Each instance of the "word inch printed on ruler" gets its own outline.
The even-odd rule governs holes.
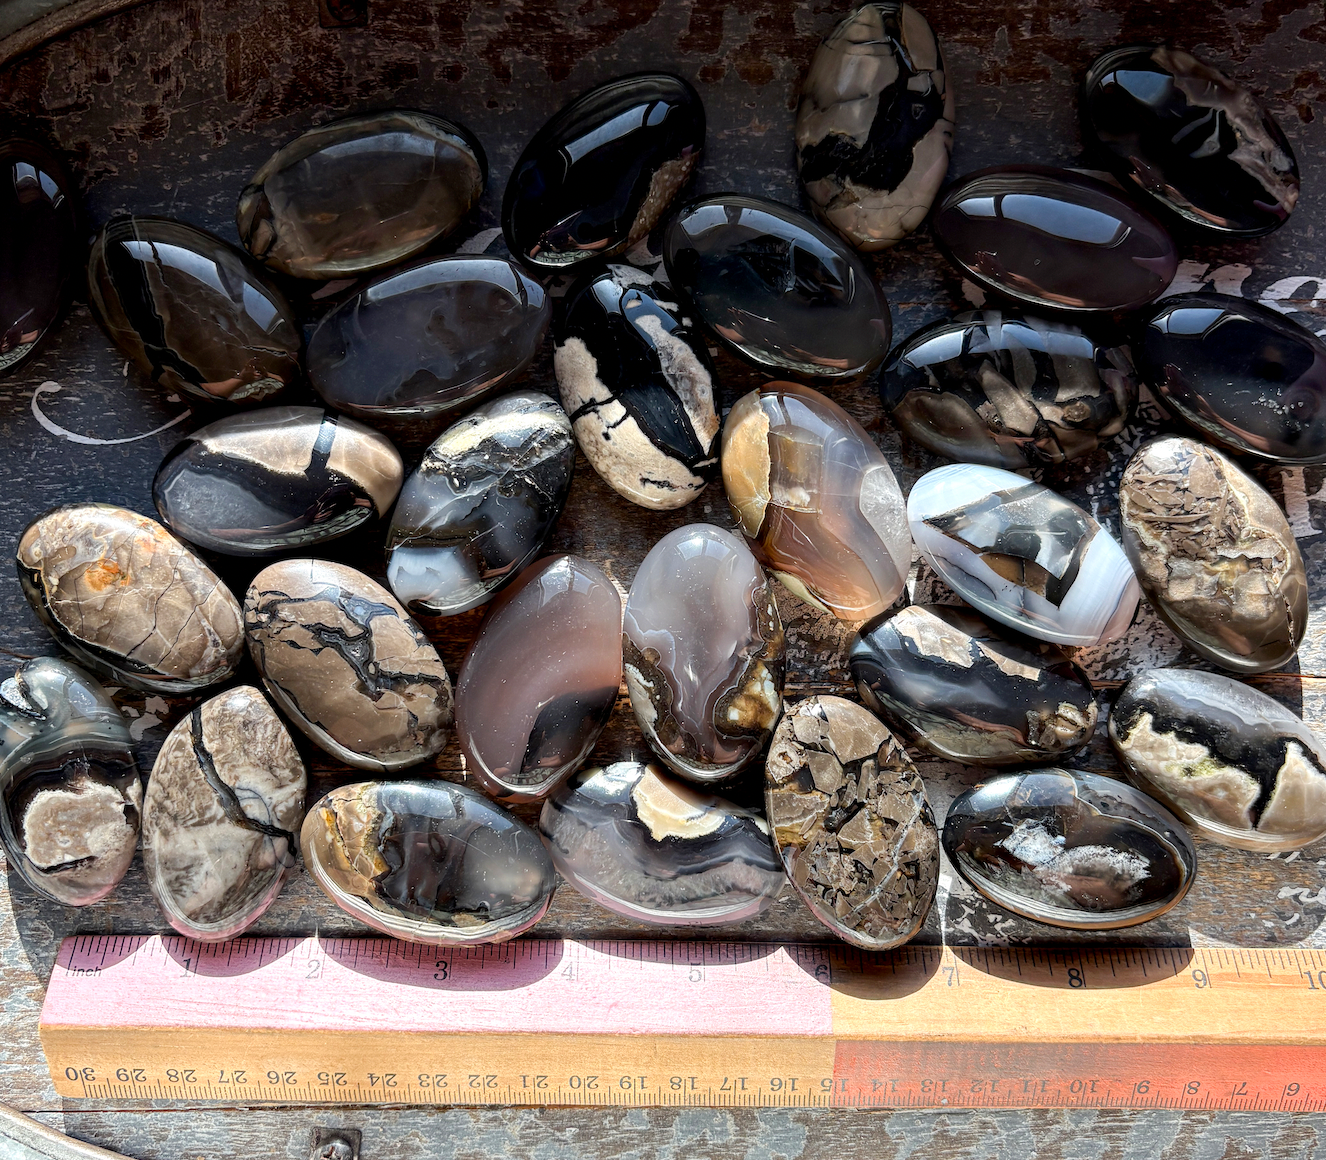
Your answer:
[[[914,945],[876,956],[840,946],[686,942],[525,940],[470,948],[423,947],[384,939],[246,939],[218,945],[160,936],[82,936],[64,941],[45,999],[40,1030],[57,1093],[70,1098],[419,1104],[646,1105],[924,1107],[1160,1107],[1306,1111],[1326,1108],[1326,953],[1307,950],[941,948]]]

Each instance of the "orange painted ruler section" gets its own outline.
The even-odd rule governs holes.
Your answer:
[[[464,1104],[954,1107],[1169,1107],[1307,1111],[1326,1108],[1326,952],[1292,949],[991,949],[912,946],[877,956],[841,946],[714,942],[520,940],[497,946],[434,949],[382,939],[245,939],[210,946],[173,936],[82,936],[64,941],[45,999],[40,1030],[56,1089],[61,1096],[102,1100]]]

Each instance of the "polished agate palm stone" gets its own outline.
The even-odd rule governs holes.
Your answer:
[[[942,834],[945,852],[965,881],[988,900],[1022,917],[1055,926],[1079,930],[1107,930],[1135,925],[1160,916],[1181,901],[1191,887],[1196,871],[1196,852],[1181,822],[1159,803],[1123,782],[1085,772],[1051,769],[1007,774],[980,783],[957,798],[949,808]]]
[[[876,616],[898,599],[911,563],[911,543],[902,495],[890,466],[867,432],[838,405],[810,388],[788,382],[774,382],[739,399],[727,417],[722,436],[722,473],[729,503],[758,560],[800,598],[847,621]]]
[[[626,683],[638,724],[654,752],[674,773],[699,782],[720,781],[747,767],[759,756],[780,715],[785,662],[785,638],[771,588],[758,562],[739,536],[709,524],[692,524],[667,534],[649,551],[636,574],[625,606],[622,642]]]
[[[0,687],[0,842],[9,865],[33,890],[64,905],[85,906],[107,897],[128,870],[138,841],[143,796],[128,725],[101,685],[80,669],[59,659],[42,657],[25,662]]]
[[[472,789],[442,781],[352,783],[330,791],[309,810],[299,837],[306,867],[327,896],[346,913],[374,929],[405,941],[433,945],[460,945],[506,941],[535,925],[546,914],[556,882],[552,861],[537,835],[522,822]]]
[[[733,924],[758,915],[772,904],[786,880],[762,817],[670,779],[651,763],[623,761],[580,772],[544,803],[538,825],[559,873],[578,891],[613,912],[645,923],[693,926]]]

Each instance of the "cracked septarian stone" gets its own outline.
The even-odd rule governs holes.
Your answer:
[[[1125,551],[1087,512],[1056,492],[1009,471],[976,465],[954,464],[932,470],[915,484],[908,498],[907,517],[916,545],[934,570],[961,598],[997,621],[1037,639],[1073,646],[1093,646],[1115,639],[1130,626],[1141,593]]]
[[[620,255],[648,235],[689,178],[703,149],[706,126],[703,104],[695,89],[682,78],[666,73],[642,73],[613,80],[582,95],[555,114],[525,147],[506,186],[501,221],[509,251],[530,266],[545,272],[561,272],[586,262]]]
[[[896,727],[913,744],[937,756],[962,763],[995,766],[1054,762],[1079,751],[1091,741],[1099,711],[1089,679],[1060,647],[1016,635],[961,607],[915,604],[889,618],[862,627],[849,652],[850,674],[864,703]]]
[[[216,402],[270,402],[299,377],[300,334],[288,302],[265,271],[244,254],[209,233],[173,219],[120,216],[110,221],[94,239],[88,265],[89,303],[113,342],[158,388]]]
[[[721,194],[686,206],[668,225],[662,249],[668,278],[683,303],[722,345],[755,366],[776,373],[790,373],[818,380],[851,378],[873,371],[887,356],[891,335],[889,304],[864,260],[831,231],[792,208],[767,199],[736,194]]]
[[[401,486],[403,467],[399,453],[383,435],[354,421],[329,414],[319,408],[279,406],[228,416],[190,433],[165,457],[153,481],[153,500],[164,523],[180,537],[203,548],[228,555],[248,556],[309,547],[337,538],[388,512]]]
[[[452,721],[452,690],[448,675],[435,647],[392,595],[369,577],[344,565],[320,560],[296,559],[274,563],[255,576],[245,599],[244,625],[250,653],[272,699],[305,735],[336,758],[358,768],[388,773],[425,761],[443,749]]]
[[[1113,707],[1109,722],[1109,736],[1133,783],[1170,806],[1204,836],[1220,844],[1263,853],[1299,849],[1326,837],[1326,746],[1302,719],[1276,700],[1230,677],[1194,670],[1167,669],[1145,672],[1130,680]]]
[[[231,678],[242,656],[243,634],[239,604],[226,586],[208,566],[160,524],[134,512],[107,504],[81,503],[56,508],[35,520],[21,535],[16,556],[20,586],[37,615],[64,648],[101,675],[145,692],[180,694],[194,692]]]
[[[1117,175],[1189,223],[1227,235],[1249,237],[1267,234],[1285,222],[1297,203],[1300,187],[1298,167],[1288,140],[1264,104],[1249,91],[1185,51],[1166,46],[1127,46],[1108,50],[1092,63],[1084,81],[1081,112],[1084,137]]]
[[[1086,772],[1049,769],[1002,775],[974,786],[951,803],[942,831],[944,850],[965,881],[984,897],[1019,916],[1055,926],[1080,930],[1108,930],[1135,925],[1160,916],[1184,899],[1196,874],[1196,852],[1182,822],[1156,801],[1123,782]]]
[[[936,238],[953,263],[983,288],[1036,308],[1110,312],[1138,309],[1164,292],[1178,271],[1178,249],[1163,226],[1104,181],[1066,170],[1035,166],[1004,166],[974,172],[954,182],[937,205],[933,219]]]
[[[143,863],[148,885],[167,920],[178,933],[203,941],[219,941],[238,935],[260,917],[276,899],[296,858],[295,831],[304,818],[306,770],[290,735],[258,689],[240,685],[196,706],[173,728],[159,752],[148,783],[143,812]]]
[[[1139,576],[1143,591],[1163,621],[1197,654],[1235,672],[1254,673],[1280,667],[1293,657],[1305,633],[1309,608],[1307,576],[1302,556],[1284,513],[1263,487],[1223,454],[1192,439],[1169,436],[1145,444],[1129,462],[1120,482],[1120,523],[1124,547]]]
[[[765,776],[766,812],[776,845],[792,885],[818,919],[839,938],[868,950],[885,950],[906,943],[920,930],[934,901],[939,877],[939,838],[923,784],[909,756],[887,728],[867,710],[843,698],[825,695],[802,700],[782,717],[770,747]]]
[[[71,179],[62,163],[40,144],[18,138],[0,139],[0,230],[0,372],[12,370],[34,353],[64,308],[70,281],[78,262],[78,216]]]
[[[815,212],[860,250],[875,251],[891,246],[920,226],[946,174],[954,133],[954,98],[938,39],[922,15],[909,4],[886,0],[861,5],[844,17],[817,49],[802,87],[795,128],[798,173]]]
[[[540,392],[516,391],[477,408],[445,431],[426,451],[422,461],[406,481],[395,509],[387,539],[387,579],[394,593],[411,611],[432,615],[454,615],[484,604],[534,560],[546,544],[567,501],[574,470],[575,446],[570,420],[556,402]]]
[[[720,424],[714,397],[713,369],[704,340],[680,314],[668,288],[617,268],[581,286],[566,307],[554,352],[554,368],[563,404],[570,415],[579,444],[596,472],[617,492],[638,505],[655,510],[675,509],[691,502],[718,473],[718,435]]]
[[[673,772],[701,783],[722,780],[747,767],[759,756],[781,713],[786,641],[771,587],[758,563],[740,536],[708,524],[692,524],[665,535],[647,554],[633,580],[625,607],[622,640],[625,679],[635,717],[650,747]]]
[[[427,418],[470,406],[505,389],[524,373],[538,352],[551,319],[551,303],[542,286],[504,258],[456,255],[436,259],[381,276],[324,316],[310,337],[306,360],[309,382],[330,407],[367,420]]]
[[[478,140],[462,125],[426,114],[403,109],[344,118],[310,129],[278,150],[253,177],[239,197],[236,219],[240,240],[249,252],[275,270],[297,278],[330,279],[353,277],[405,260],[451,232],[477,204],[487,179],[486,157]]]
[[[1326,342],[1288,317],[1260,303],[1224,294],[1194,293],[1164,298],[1148,317],[1135,349],[1139,371],[1164,406],[1203,438],[1235,453],[1292,465],[1326,461]]]
[[[504,942],[534,926],[547,912],[556,882],[552,860],[536,833],[514,816],[472,789],[443,781],[363,782],[337,787],[318,801],[307,814],[299,837],[306,867],[323,891],[342,910],[372,928],[405,941],[433,945],[449,945]]]
[[[880,398],[896,424],[912,441],[937,454],[959,461],[1017,470],[1059,464],[1091,454],[1123,430],[1138,398],[1138,380],[1128,346],[1102,346],[1071,324],[993,310],[965,312],[930,324],[913,334],[894,352],[879,377]]]
[[[0,842],[9,865],[37,892],[68,906],[84,906],[107,897],[128,870],[138,841],[143,795],[128,725],[101,685],[80,669],[59,659],[43,657],[25,662],[0,687]]]
[[[585,760],[612,713],[622,676],[621,600],[615,585],[591,562],[573,555],[557,555],[532,564],[495,599],[461,667],[456,684],[456,729],[467,770],[493,797],[512,802],[537,800],[544,797]]]
[[[763,817],[670,778],[653,763],[622,761],[578,773],[544,803],[538,825],[559,873],[579,892],[615,913],[644,923],[693,926],[731,925],[764,913],[787,881]]]
[[[886,459],[865,430],[837,404],[810,388],[790,382],[774,382],[739,399],[725,421],[722,438],[722,473],[728,501],[758,560],[798,597],[847,621],[874,617],[891,605],[902,591],[911,564],[911,542],[902,494]]]

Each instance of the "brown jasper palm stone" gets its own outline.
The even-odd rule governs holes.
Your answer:
[[[776,845],[793,886],[821,922],[844,941],[869,950],[886,950],[910,940],[923,925],[938,889],[939,839],[922,781],[904,749],[884,725],[867,710],[842,698],[825,695],[802,700],[785,714],[773,737],[766,766],[766,812]]]
[[[296,558],[274,564],[256,575],[245,599],[244,620],[250,653],[270,695],[301,731],[329,753],[352,766],[388,773],[425,761],[443,749],[452,721],[452,688],[442,661],[424,633],[387,590],[362,573],[338,563]]]

